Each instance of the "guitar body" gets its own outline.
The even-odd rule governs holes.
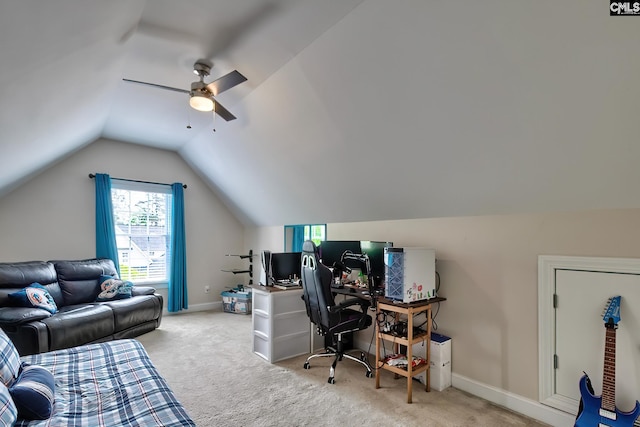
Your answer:
[[[581,396],[581,410],[576,420],[575,427],[598,427],[602,426],[609,427],[632,427],[636,419],[640,413],[640,404],[637,400],[633,411],[625,413],[621,412],[616,409],[615,414],[615,420],[609,418],[600,414],[602,400],[600,396],[595,396],[590,390],[588,375],[584,375],[579,382],[579,388]]]

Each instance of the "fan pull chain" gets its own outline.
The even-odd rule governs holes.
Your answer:
[[[186,127],[187,129],[191,129],[192,128],[190,122],[190,108],[187,103],[187,121],[188,123]]]
[[[216,102],[214,102],[213,105],[213,111],[212,109],[213,117],[213,132],[216,132],[215,124],[216,122],[216,112],[215,108],[216,106]]]

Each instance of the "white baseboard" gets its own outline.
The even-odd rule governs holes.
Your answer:
[[[456,388],[518,413],[522,414],[555,427],[566,427],[573,426],[575,422],[575,416],[524,397],[471,379],[453,372],[452,375],[452,386]],[[354,347],[361,349],[368,349],[370,342],[356,339],[354,341]],[[375,353],[375,346],[372,351]]]
[[[558,410],[542,404],[538,402],[489,385],[484,384],[452,372],[452,386],[498,405],[556,427],[574,426],[575,420],[575,416]]]
[[[218,310],[222,311],[222,302],[221,301],[217,302],[214,302],[198,304],[190,305],[187,310],[183,310],[176,312],[168,312],[165,306],[163,312],[163,316],[168,315],[174,315],[193,312],[201,311],[214,310],[218,309]]]

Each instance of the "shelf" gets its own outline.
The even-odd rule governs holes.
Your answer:
[[[384,367],[385,370],[388,370],[398,375],[406,377],[408,376],[408,372],[407,368],[404,368],[385,364]],[[412,377],[418,375],[423,372],[427,370],[430,366],[426,363],[413,367],[411,374]]]
[[[251,258],[254,256],[252,252],[252,250],[250,250],[249,254],[227,254],[224,256],[235,257],[239,257],[240,259],[244,259]]]
[[[222,270],[220,271],[232,273],[235,274],[239,274],[252,273],[252,269],[247,269],[249,270]]]
[[[248,254],[227,254],[224,256],[233,257],[238,257],[243,260],[248,259],[249,261],[249,265],[248,269],[235,269],[227,270],[223,269],[220,271],[236,274],[249,274],[250,279],[249,280],[249,285],[253,285],[253,257],[254,255],[251,249]]]
[[[382,332],[378,332],[378,335],[381,339],[402,345],[407,346],[409,345],[409,341],[408,337],[403,337],[395,335]],[[420,334],[413,337],[412,339],[412,343],[415,344],[422,341],[426,341],[428,338],[428,334],[425,332]]]
[[[376,318],[380,318],[380,312],[393,313],[396,322],[398,322],[401,315],[407,315],[407,323],[408,337],[403,337],[385,332],[379,331],[379,324],[376,325],[375,338],[376,336],[376,366],[382,367],[376,371],[376,382],[375,387],[380,389],[380,370],[382,369],[390,371],[399,376],[407,378],[407,402],[412,404],[412,389],[413,377],[424,372],[426,373],[426,378],[425,391],[430,391],[430,371],[429,367],[430,359],[430,345],[426,346],[426,358],[424,363],[410,369],[409,366],[403,367],[392,366],[384,363],[380,353],[382,345],[382,341],[387,341],[393,344],[395,352],[398,353],[400,345],[406,346],[408,350],[407,353],[412,353],[411,350],[414,344],[430,340],[432,323],[431,322],[431,301],[426,300],[418,302],[399,305],[395,303],[386,301],[380,301],[377,305],[377,314]],[[427,326],[426,331],[420,332],[414,336],[413,317],[420,313],[424,313],[427,318]]]

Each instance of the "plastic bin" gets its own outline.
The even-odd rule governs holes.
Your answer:
[[[244,314],[246,315],[251,313],[252,296],[250,291],[242,291],[232,290],[230,291],[225,291],[221,293],[224,312],[239,314]]]

